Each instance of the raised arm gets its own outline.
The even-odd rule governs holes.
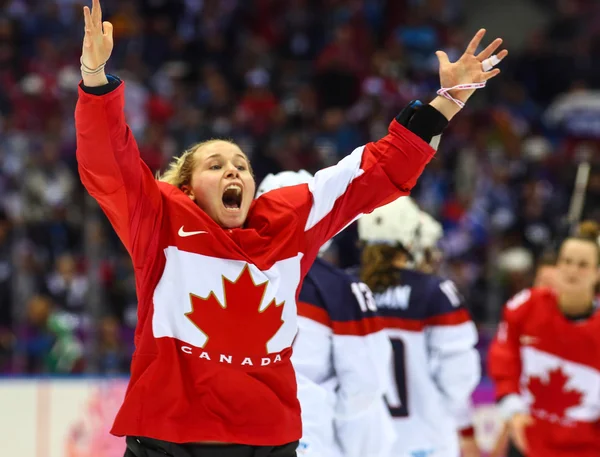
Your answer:
[[[82,182],[92,197],[97,200],[130,254],[136,268],[141,267],[148,254],[147,250],[160,219],[161,205],[160,192],[152,173],[141,159],[137,145],[125,120],[124,111],[124,85],[119,79],[105,75],[104,66],[111,54],[113,45],[111,23],[103,22],[99,0],[93,0],[92,10],[84,6],[85,34],[81,62],[82,80],[75,115],[78,166]]]
[[[457,114],[477,87],[482,87],[485,82],[498,74],[499,70],[485,71],[487,62],[497,63],[508,54],[506,50],[492,56],[502,43],[502,39],[497,39],[478,55],[476,51],[485,33],[483,29],[476,34],[462,57],[455,63],[449,62],[447,55],[440,50],[437,54],[440,64],[440,83],[445,90],[428,105],[412,104],[390,123],[388,134],[384,138],[358,148],[336,165],[318,172],[303,192],[282,189],[282,196],[290,202],[304,219],[307,238],[307,260],[314,258],[319,247],[359,216],[400,197],[409,194],[423,170],[436,152],[429,144],[433,137],[439,135],[453,116]]]

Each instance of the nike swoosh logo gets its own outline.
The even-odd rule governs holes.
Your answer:
[[[188,232],[184,231],[184,226],[182,226],[179,230],[178,235],[181,237],[186,237],[203,234],[207,234],[209,232],[205,231],[198,231]]]

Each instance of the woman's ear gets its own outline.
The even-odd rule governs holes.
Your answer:
[[[185,185],[181,187],[181,190],[193,201],[195,201],[195,196],[192,188],[189,185]]]

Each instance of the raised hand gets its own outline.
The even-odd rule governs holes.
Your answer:
[[[99,0],[92,0],[92,7],[91,12],[88,6],[85,6],[83,10],[85,23],[85,33],[81,59],[83,80],[85,85],[98,85],[106,83],[106,77],[104,73],[103,68],[112,53],[113,45],[113,25],[109,22],[102,22],[102,12]]]
[[[500,73],[500,69],[485,70],[492,67],[508,55],[508,50],[501,51],[493,57],[494,53],[501,45],[503,40],[500,38],[495,39],[490,45],[477,55],[475,54],[482,40],[486,33],[486,29],[480,29],[475,35],[469,44],[465,52],[458,61],[453,63],[449,61],[448,55],[442,51],[435,52],[440,64],[439,72],[441,88],[449,88],[463,84],[482,83],[492,79]],[[449,92],[452,97],[465,103],[475,90],[470,90],[458,90]],[[490,62],[493,63],[486,67]]]

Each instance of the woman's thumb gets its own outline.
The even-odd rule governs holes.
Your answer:
[[[104,23],[103,21],[103,26],[104,36],[112,38],[113,30],[113,26],[111,22],[105,21]]]
[[[436,52],[436,55],[439,61],[440,65],[443,65],[450,64],[450,62],[447,54],[443,51],[440,50]]]

